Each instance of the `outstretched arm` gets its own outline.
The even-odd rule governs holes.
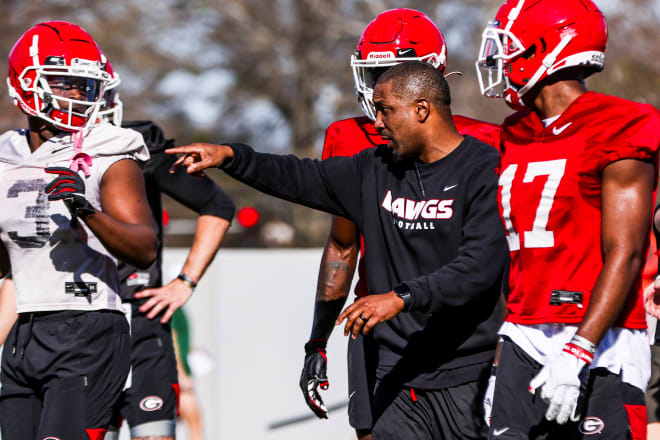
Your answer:
[[[220,145],[206,144],[194,144],[165,150],[169,154],[183,154],[174,165],[174,169],[180,166],[186,167],[187,172],[195,175],[208,168],[220,166],[230,176],[262,192],[288,201],[350,219],[359,225],[361,221],[362,204],[361,193],[361,163],[369,158],[361,154],[351,157],[335,157],[322,161],[298,158],[292,155],[275,155],[255,152],[251,147],[243,144]]]

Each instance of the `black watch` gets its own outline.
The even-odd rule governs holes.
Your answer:
[[[394,287],[393,291],[397,294],[398,297],[404,301],[404,306],[403,311],[407,312],[410,310],[412,303],[411,291],[409,287],[405,284],[401,284]]]

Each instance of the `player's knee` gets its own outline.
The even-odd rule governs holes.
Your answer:
[[[154,421],[132,426],[130,430],[131,438],[134,440],[174,440],[175,436],[175,420],[160,420],[158,421]]]
[[[104,440],[118,440],[119,438],[119,432],[116,430],[108,430],[105,435]]]

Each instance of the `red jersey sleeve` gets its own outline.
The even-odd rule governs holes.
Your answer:
[[[461,135],[469,135],[501,151],[501,140],[502,138],[500,125],[490,123],[459,115],[454,115],[453,117],[456,128]]]
[[[653,162],[657,168],[658,147],[660,143],[660,113],[650,105],[635,104],[630,106],[620,106],[610,119],[610,123],[604,126],[601,137],[604,141],[601,143],[602,151],[598,168],[600,172],[611,163],[623,159],[636,159]]]

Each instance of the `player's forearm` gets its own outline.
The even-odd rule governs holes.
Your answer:
[[[317,285],[316,301],[329,301],[347,297],[348,295],[353,275],[356,267],[359,248],[357,242],[358,237],[355,231],[355,226],[348,220],[335,217],[333,221],[332,229],[322,256]]]
[[[348,242],[344,242],[336,237],[337,227],[337,218],[333,223],[333,230],[324,249],[318,278],[314,318],[310,339],[328,340],[336,321],[348,297],[352,278],[356,267],[358,251],[358,247],[353,233],[353,241],[348,237]]]
[[[156,259],[158,242],[156,233],[151,225],[131,224],[118,221],[109,215],[101,211],[97,211],[83,218],[87,225],[111,254],[117,258],[141,269],[145,269]]]
[[[624,307],[628,297],[635,287],[635,283],[644,263],[644,257],[641,249],[635,249],[629,247],[617,249],[606,254],[603,268],[592,292],[588,308],[584,318],[578,329],[577,334],[597,345],[602,339],[607,331],[613,326]]]
[[[193,244],[191,250],[181,271],[196,282],[201,278],[212,261],[221,245],[223,240],[230,225],[230,222],[223,218],[209,215],[201,215],[198,218]]]

